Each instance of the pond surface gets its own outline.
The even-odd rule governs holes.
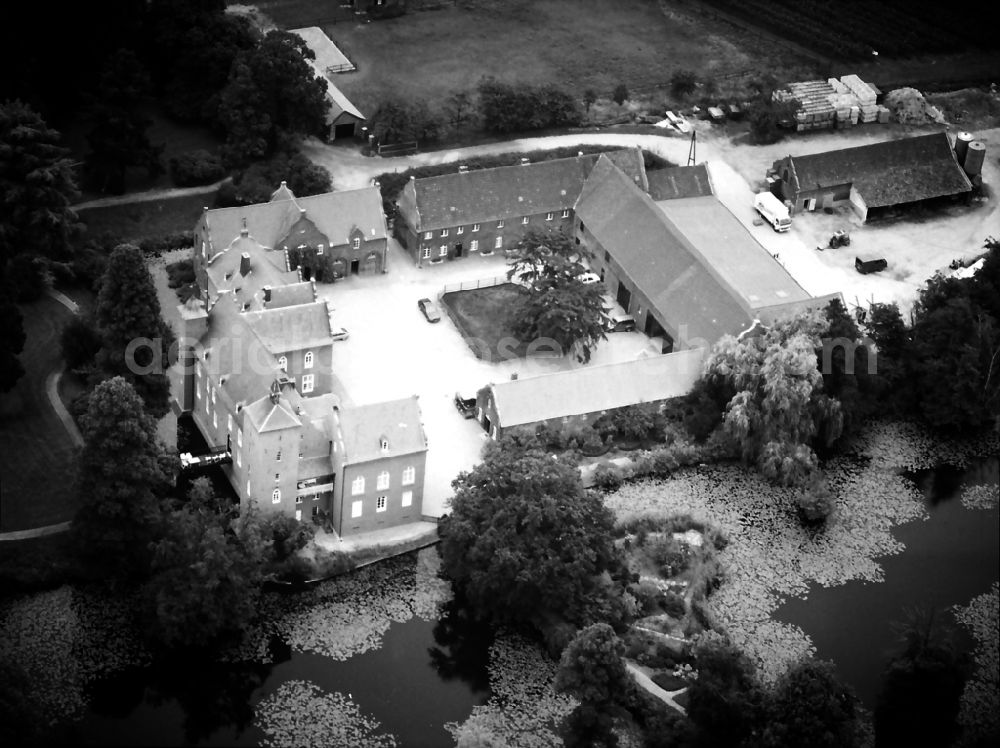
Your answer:
[[[898,644],[892,624],[906,619],[907,610],[931,607],[941,611],[953,605],[966,605],[973,597],[987,592],[1000,575],[1000,519],[997,509],[966,509],[958,498],[964,485],[998,485],[998,460],[994,458],[977,462],[965,471],[947,467],[907,474],[923,492],[930,518],[899,525],[892,534],[907,546],[902,554],[879,559],[886,575],[883,583],[850,582],[830,589],[812,585],[807,599],[790,599],[777,610],[775,618],[801,627],[814,641],[817,658],[833,660],[840,677],[853,687],[867,707],[875,707],[885,666]]]
[[[341,692],[357,705],[364,715],[380,723],[380,732],[395,735],[400,746],[440,746],[454,743],[444,726],[449,721],[463,722],[475,706],[486,702],[490,695],[487,667],[491,635],[465,622],[461,616],[449,615],[450,603],[436,622],[417,618],[392,624],[381,638],[381,646],[341,661],[311,652],[294,652],[276,637],[269,646],[273,663],[207,664],[196,668],[156,667],[133,668],[98,683],[91,691],[92,700],[83,719],[71,728],[73,743],[130,746],[184,745],[229,746],[255,746],[266,736],[254,723],[254,706],[291,680],[309,681],[328,692]]]

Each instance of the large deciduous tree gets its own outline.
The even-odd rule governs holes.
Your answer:
[[[272,31],[266,35],[257,47],[240,53],[234,61],[227,84],[220,95],[218,118],[227,135],[225,155],[230,165],[243,165],[253,160],[273,154],[292,137],[308,135],[321,135],[326,127],[325,121],[329,106],[326,95],[326,81],[318,77],[308,60],[315,57],[300,37],[286,32]]]
[[[70,253],[72,240],[82,227],[69,204],[79,195],[67,149],[60,146],[60,134],[47,126],[43,119],[20,100],[0,104],[0,194],[4,195],[0,203],[0,279],[7,261],[19,254],[43,255],[64,260]]]
[[[688,715],[698,728],[701,744],[715,748],[736,748],[751,736],[761,723],[765,698],[765,693],[757,678],[753,663],[740,651],[731,644],[715,637],[702,640],[694,650],[698,677],[689,688]]]
[[[104,345],[98,356],[98,364],[105,373],[123,376],[136,387],[150,413],[157,417],[164,415],[168,409],[169,385],[166,374],[170,352],[174,339],[173,333],[163,319],[155,287],[141,251],[136,246],[124,244],[115,248],[108,260],[97,301],[95,318]]]
[[[90,396],[88,411],[79,421],[85,444],[80,454],[76,494],[81,505],[73,521],[74,540],[81,553],[94,564],[95,569],[116,577],[141,578],[148,572],[150,559],[149,545],[155,536],[160,517],[159,503],[172,481],[169,471],[170,463],[156,435],[156,423],[145,411],[141,400],[129,383],[119,376],[98,385]]]
[[[779,678],[767,702],[766,718],[759,744],[760,748],[789,748],[793,746],[807,746],[818,748],[855,748],[863,744],[862,708],[853,691],[837,679],[831,662],[805,660],[794,665]]]
[[[130,167],[144,167],[151,178],[164,171],[159,157],[164,147],[153,145],[149,139],[147,131],[152,122],[142,111],[142,106],[152,90],[148,75],[133,51],[122,48],[108,60],[91,97],[89,112],[91,128],[87,136],[90,152],[87,157],[87,165],[95,184],[99,189],[119,193],[124,192],[126,173]]]
[[[506,439],[488,447],[482,463],[455,478],[451,514],[443,520],[441,553],[445,570],[480,618],[544,626],[547,617],[557,617],[578,625],[603,620],[619,622],[620,576],[624,568],[612,538],[613,517],[597,495],[583,488],[577,466],[568,459],[552,457],[532,441],[522,444]]]
[[[513,330],[524,340],[530,341],[545,338],[553,340],[565,354],[572,350],[580,362],[589,362],[592,350],[600,340],[606,339],[605,326],[608,320],[603,294],[603,286],[598,283],[583,283],[579,277],[588,271],[586,249],[574,243],[569,234],[557,229],[540,229],[533,227],[526,232],[513,251],[507,276],[526,284],[529,293],[512,313]]]
[[[739,445],[744,461],[757,465],[763,475],[784,485],[800,485],[811,477],[818,463],[812,444],[814,437],[822,433],[828,445],[840,436],[842,422],[839,402],[823,392],[823,378],[817,366],[816,351],[822,348],[821,339],[827,328],[827,322],[821,312],[813,312],[795,319],[780,321],[763,333],[740,340],[728,335],[718,342],[706,363],[704,377],[714,381],[724,390],[735,391],[726,408],[723,425],[731,439]]]

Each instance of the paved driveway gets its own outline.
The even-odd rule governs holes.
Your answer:
[[[391,241],[387,274],[374,277],[351,277],[331,285],[319,284],[316,291],[333,306],[333,324],[349,329],[350,339],[334,344],[333,369],[354,404],[364,404],[418,394],[429,445],[424,512],[435,517],[447,511],[447,501],[452,495],[451,482],[460,471],[473,468],[488,437],[474,419],[463,419],[452,403],[456,391],[472,393],[490,382],[508,380],[515,371],[522,378],[582,366],[570,358],[517,360],[493,363],[477,360],[446,314],[439,323],[429,324],[416,307],[418,298],[437,298],[445,284],[504,275],[506,267],[503,257],[471,257],[425,269],[417,269],[396,242]],[[644,350],[653,352],[653,343],[641,333],[616,333],[598,347],[589,366],[636,358]]]

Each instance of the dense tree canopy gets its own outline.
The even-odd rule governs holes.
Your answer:
[[[478,113],[485,128],[499,133],[578,125],[583,120],[583,114],[576,100],[566,92],[553,85],[534,86],[524,83],[509,84],[500,82],[492,78],[485,78],[478,84]]]
[[[535,442],[520,444],[506,438],[497,445],[489,445],[481,464],[455,478],[451,513],[441,524],[441,551],[445,571],[480,616],[498,621],[538,623],[550,614],[576,624],[619,619],[620,585],[608,576],[622,573],[622,560],[612,541],[613,517],[596,494],[583,489],[577,467],[569,459],[555,458],[541,450]]]
[[[623,662],[625,647],[612,628],[604,623],[595,623],[581,630],[562,653],[555,686],[557,690],[566,692],[583,702],[603,708],[623,699],[631,683]]]
[[[267,202],[283,180],[289,188],[298,198],[332,191],[332,184],[330,174],[324,167],[314,164],[304,155],[298,152],[289,153],[281,152],[266,161],[254,163],[238,175],[233,181],[239,201],[246,204]]]
[[[568,234],[557,229],[541,229],[533,227],[526,232],[513,251],[507,276],[526,284],[529,291],[516,309],[511,310],[514,331],[526,342],[546,338],[553,340],[564,353],[574,352],[580,362],[589,362],[592,349],[606,336],[604,327],[608,319],[603,294],[603,286],[599,283],[583,283],[579,277],[587,272],[587,250],[574,242]]]
[[[72,240],[81,228],[75,212],[68,206],[79,195],[67,149],[60,145],[61,134],[48,126],[36,112],[20,101],[10,101],[0,105],[0,194],[4,195],[0,203],[0,279],[6,262],[18,254],[27,253],[64,259],[69,255]]]
[[[106,374],[123,376],[136,387],[150,413],[157,417],[164,415],[168,409],[169,385],[166,375],[174,335],[162,317],[156,290],[142,253],[136,246],[124,244],[115,248],[108,260],[98,296],[95,318],[104,345],[98,356],[98,364]],[[133,341],[149,341],[138,346]]]
[[[688,715],[698,728],[699,744],[716,748],[736,748],[756,731],[761,720],[765,694],[757,678],[753,663],[740,651],[730,644],[713,637],[701,641],[695,650],[698,677],[689,688]]]
[[[141,578],[148,572],[150,557],[149,544],[155,535],[159,520],[159,502],[172,480],[169,470],[170,463],[156,435],[156,423],[145,411],[141,400],[129,383],[118,376],[98,385],[90,396],[87,412],[79,421],[85,443],[79,458],[76,494],[81,505],[73,523],[73,532],[81,553],[100,568],[115,576]]]
[[[0,393],[7,392],[13,388],[24,373],[24,369],[18,356],[22,352],[26,339],[23,327],[23,318],[19,309],[5,294],[0,303],[0,317],[3,321],[0,331]]]
[[[766,718],[759,744],[761,748],[795,748],[799,746],[814,748],[854,748],[863,744],[861,704],[852,691],[836,678],[832,663],[822,661],[806,660],[792,666],[776,683],[767,702]]]
[[[227,135],[225,155],[231,165],[241,165],[272,154],[288,142],[289,136],[323,134],[329,106],[326,96],[326,81],[317,77],[307,59],[314,59],[314,55],[301,38],[288,32],[272,31],[266,35],[257,47],[240,53],[234,61],[227,84],[220,95],[218,118]]]
[[[785,485],[801,484],[811,476],[818,462],[811,443],[818,434],[823,434],[828,445],[840,437],[842,420],[839,402],[823,392],[823,377],[817,367],[816,357],[828,324],[821,313],[814,312],[799,318],[781,321],[759,335],[749,335],[741,340],[728,336],[717,343],[706,364],[705,378],[719,380],[723,389],[735,392],[725,409],[724,426],[728,434],[740,447],[744,460],[757,465],[764,475]]]
[[[419,142],[436,139],[440,133],[440,115],[431,111],[423,101],[411,100],[396,93],[381,100],[369,118],[369,130],[375,137],[377,143],[391,144],[415,141]],[[469,105],[467,100],[464,107],[453,103],[456,108],[457,116],[466,117]]]

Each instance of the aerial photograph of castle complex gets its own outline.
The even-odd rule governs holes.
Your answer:
[[[919,0],[104,0],[53,6],[15,3],[0,15],[0,745],[333,748],[974,748],[1000,746],[1000,40],[991,3],[942,4]]]

